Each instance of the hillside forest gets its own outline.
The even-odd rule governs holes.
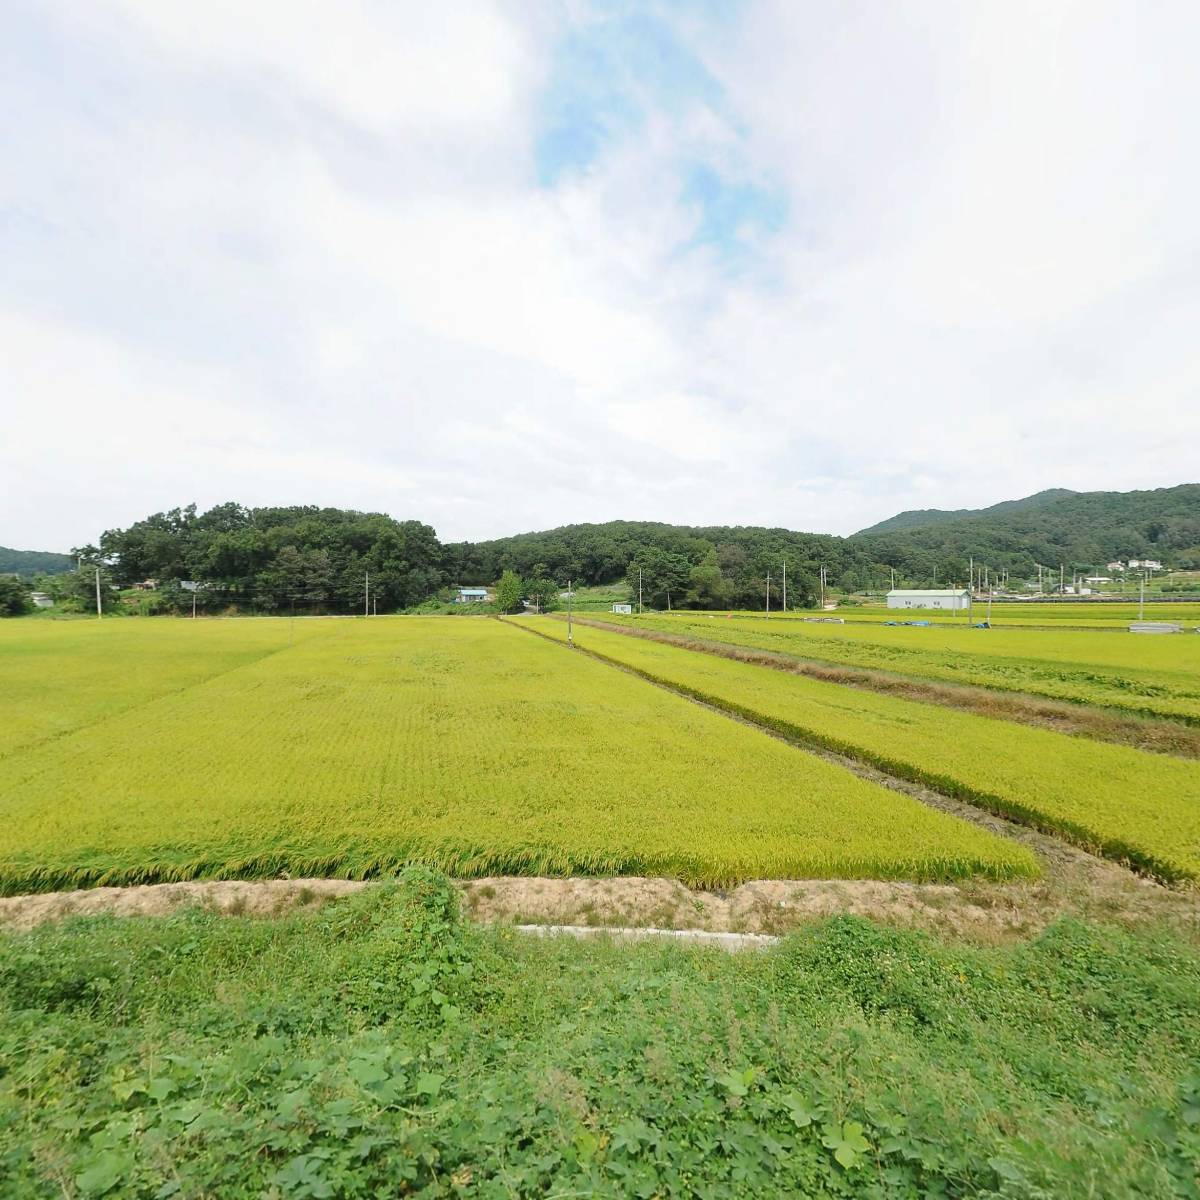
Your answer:
[[[106,530],[97,544],[72,548],[72,557],[0,550],[0,565],[65,603],[94,604],[94,568],[101,568],[105,593],[151,581],[163,610],[240,608],[258,612],[361,611],[366,596],[384,612],[449,600],[456,586],[493,585],[509,572],[528,590],[624,583],[650,607],[755,608],[765,603],[768,573],[773,604],[779,602],[785,564],[790,605],[808,605],[817,600],[820,568],[825,567],[830,588],[847,591],[883,589],[892,581],[911,586],[958,586],[967,580],[970,557],[1016,579],[1036,578],[1038,568],[1095,569],[1111,559],[1153,557],[1172,567],[1200,568],[1200,484],[1128,493],[1051,491],[977,511],[909,512],[848,537],[748,526],[695,527],[632,521],[572,525],[488,541],[443,543],[429,524],[382,514],[312,506],[248,507],[230,501],[200,513],[194,504],[154,514],[125,528]]]

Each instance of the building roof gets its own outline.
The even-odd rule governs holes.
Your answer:
[[[459,587],[459,592],[463,594],[472,594],[487,595],[487,588],[483,587]]]
[[[963,588],[955,589],[892,589],[886,594],[890,596],[960,596],[968,594],[968,589]]]

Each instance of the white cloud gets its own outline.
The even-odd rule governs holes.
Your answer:
[[[1190,66],[1200,42],[1188,5],[907,3],[863,8],[761,1],[716,30],[689,16],[679,29],[721,82],[723,101],[683,96],[610,141],[596,160],[547,189],[535,182],[538,90],[572,9],[515,5],[231,4],[109,2],[30,9],[0,83],[19,169],[1,178],[0,380],[8,502],[0,510],[0,543],[60,549],[157,508],[190,501],[322,502],[429,519],[445,537],[474,537],[618,516],[700,523],[760,523],[846,532],[906,507],[980,505],[1053,485],[1112,488],[1169,484],[1194,475],[1200,368],[1192,348],[1200,303],[1200,171],[1191,160],[1200,121],[1200,81]],[[680,173],[695,161],[782,192],[788,219],[777,233],[757,232],[739,258],[688,245],[697,221]]]
[[[369,0],[342,0],[336,5],[307,0],[205,0],[115,0],[113,5],[129,23],[151,35],[159,47],[200,71],[213,68],[272,78],[349,120],[381,132],[435,126],[503,126],[510,118],[532,66],[511,23],[488,0],[448,0],[415,8]],[[97,26],[111,19],[111,8],[91,18]]]

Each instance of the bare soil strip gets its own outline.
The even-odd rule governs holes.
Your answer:
[[[1153,752],[1200,759],[1200,727],[1159,719],[1123,715],[1067,701],[1056,701],[1014,692],[1003,692],[972,685],[934,682],[872,669],[847,667],[657,630],[639,629],[575,615],[574,623],[821,680],[1006,720]]]
[[[696,891],[667,878],[623,877],[600,878],[496,877],[459,882],[464,912],[474,921],[520,926],[578,927],[602,930],[658,929],[663,931],[781,935],[813,921],[838,914],[851,914],[976,942],[1008,942],[1033,935],[1057,917],[1069,914],[1122,923],[1162,920],[1200,945],[1200,892],[1166,888],[1087,854],[1043,839],[1045,877],[1035,882],[932,884],[860,880],[758,880],[727,891]],[[316,908],[374,884],[340,879],[188,882],[73,891],[0,898],[0,930],[19,932],[48,921],[108,914],[119,916],[164,916],[194,907],[221,914],[269,918]]]

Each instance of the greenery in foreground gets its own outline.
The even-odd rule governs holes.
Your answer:
[[[453,889],[435,873],[412,869],[397,884],[368,890],[312,915],[265,921],[188,912],[166,919],[93,918],[0,938],[0,1170],[5,1196],[506,1196],[523,1195],[946,1197],[1200,1196],[1200,955],[1170,934],[1060,922],[1030,943],[1004,948],[954,947],[849,917],[814,925],[766,953],[544,940],[459,923]]]

